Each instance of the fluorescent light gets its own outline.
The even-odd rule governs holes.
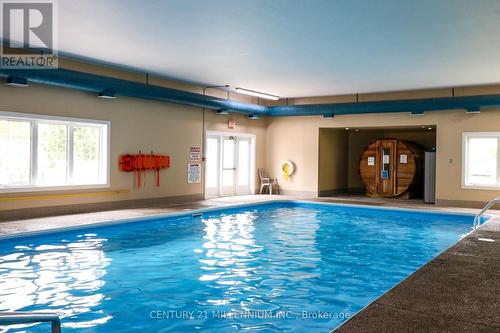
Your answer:
[[[28,85],[27,79],[19,77],[9,76],[6,81],[6,85],[16,87],[27,87]]]
[[[115,93],[116,95],[115,91],[109,90],[104,90],[106,91],[99,92],[98,95],[99,98],[109,99],[113,99],[116,98]]]
[[[413,111],[412,110],[411,115],[416,116],[422,116],[424,115],[424,111]]]
[[[247,116],[249,117],[248,118],[252,120],[258,120],[259,118],[259,116],[255,114],[251,114]]]
[[[330,114],[325,114],[324,113],[323,118],[334,118],[334,114],[332,113]]]
[[[225,109],[218,109],[217,111],[216,109],[216,114],[221,115],[225,115],[229,114],[229,110]]]
[[[240,93],[248,95],[262,98],[272,100],[277,100],[280,98],[277,96],[273,95],[256,91],[237,87],[239,88],[235,88],[236,91]]]
[[[467,108],[466,111],[467,114],[479,114],[480,112],[480,108],[478,107],[476,108]]]

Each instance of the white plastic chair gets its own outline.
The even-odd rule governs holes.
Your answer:
[[[271,195],[273,190],[273,186],[275,186],[276,192],[278,192],[278,186],[277,188],[278,183],[276,178],[270,178],[268,175],[267,170],[263,168],[259,168],[258,171],[259,176],[260,180],[260,192],[258,193],[262,194],[263,190],[267,186],[269,190],[269,194]]]

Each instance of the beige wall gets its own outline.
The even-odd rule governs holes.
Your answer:
[[[112,100],[100,100],[93,94],[74,90],[37,85],[31,85],[27,88],[14,88],[0,85],[0,111],[6,111],[107,120],[111,121],[111,188],[103,191],[118,191],[118,194],[92,195],[99,190],[20,193],[16,194],[0,194],[0,198],[87,193],[92,194],[84,197],[31,199],[27,200],[0,200],[0,210],[20,208],[174,196],[199,195],[203,193],[202,184],[186,184],[186,167],[189,146],[202,143],[203,122],[201,108],[123,97]],[[232,132],[251,133],[256,134],[256,167],[267,167],[270,173],[279,179],[280,187],[285,193],[315,195],[322,189],[335,189],[342,185],[343,174],[334,172],[333,156],[345,155],[341,147],[348,147],[347,170],[355,170],[354,152],[365,148],[361,140],[344,145],[344,137],[328,137],[328,141],[335,147],[335,154],[320,159],[326,146],[320,145],[319,128],[372,127],[437,125],[437,198],[441,201],[485,201],[500,195],[500,191],[461,189],[461,133],[465,131],[500,131],[500,110],[489,109],[477,114],[467,114],[462,110],[442,112],[427,112],[424,116],[412,117],[408,113],[351,115],[325,119],[319,116],[305,117],[280,117],[252,121],[241,115],[217,116],[211,111],[206,111],[205,130],[232,131],[227,129],[228,117],[237,120],[237,128]],[[286,99],[286,104],[334,103],[436,97],[464,96],[500,93],[500,85],[481,87],[466,87],[399,92]],[[147,186],[139,191],[133,187],[133,174],[118,172],[117,161],[120,154],[134,152],[140,150],[147,151],[151,150],[170,155],[172,159],[171,168],[161,172],[161,188],[155,188],[151,178]],[[61,58],[59,66],[70,69],[200,93],[203,89],[193,85],[148,75],[144,73],[123,71],[119,69],[87,64]],[[296,164],[296,172],[290,180],[284,180],[280,173],[280,161],[291,160]],[[258,103],[257,99],[243,95],[231,93],[229,98],[250,103]],[[348,186],[355,187],[360,182],[351,174],[347,174]],[[209,89],[206,93],[220,97],[227,97],[224,91]],[[339,177],[331,178],[322,171],[329,169]],[[371,134],[366,134],[365,142],[372,138]]]
[[[340,116],[333,118],[323,118],[319,116],[297,117],[277,117],[268,119],[267,140],[267,167],[274,176],[279,176],[279,162],[287,158],[294,161],[297,166],[296,174],[291,181],[287,182],[280,179],[280,186],[286,191],[317,193],[318,169],[318,139],[319,128],[371,127],[436,125],[437,171],[437,199],[445,204],[444,200],[484,202],[500,195],[500,191],[494,190],[474,190],[461,188],[461,140],[462,132],[471,131],[500,131],[500,109],[487,109],[478,114],[466,114],[463,110],[427,112],[424,116],[412,116],[408,113],[386,114],[371,114]]]
[[[204,192],[201,184],[187,184],[187,173],[188,151],[190,145],[201,145],[203,125],[201,108],[123,97],[111,100],[99,99],[93,94],[74,90],[38,85],[31,85],[27,88],[17,88],[0,85],[0,111],[17,112],[103,120],[111,120],[111,166],[110,189],[78,191],[25,192],[16,194],[8,193],[0,194],[0,198],[66,194],[71,193],[94,193],[100,191],[110,191],[131,190],[127,193],[65,198],[47,198],[28,200],[0,200],[0,210],[20,208],[109,201],[173,196],[200,195]],[[171,168],[161,171],[161,187],[155,188],[152,173],[148,175],[146,187],[137,190],[133,184],[133,174],[118,171],[118,158],[121,154],[137,152],[139,150],[171,155]],[[219,116],[207,109],[205,120],[205,129],[252,133],[256,135],[256,168],[265,166],[266,125],[265,120],[250,120],[242,115]],[[227,121],[229,117],[236,120],[238,126],[233,130],[227,129]]]
[[[341,129],[319,128],[319,151],[318,155],[319,160],[318,165],[318,193],[321,195],[328,195],[338,193],[346,190],[348,186],[348,135],[347,131]]]
[[[316,195],[318,188],[318,123],[311,119],[318,118],[313,116],[310,120],[308,117],[285,117],[281,118],[268,118],[268,125],[266,135],[266,153],[267,169],[271,175],[277,177],[281,193],[302,195]],[[280,170],[280,163],[286,160],[291,160],[295,165],[295,173],[289,180],[285,180],[282,176]]]

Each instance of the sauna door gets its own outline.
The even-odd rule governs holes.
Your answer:
[[[397,140],[377,140],[377,154],[376,162],[377,160],[376,175],[376,179],[377,193],[383,196],[394,196],[396,192],[396,167],[397,145]]]

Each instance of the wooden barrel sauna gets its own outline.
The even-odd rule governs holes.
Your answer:
[[[366,188],[366,195],[374,197],[389,197],[412,198],[422,196],[423,165],[424,151],[418,144],[406,141],[387,138],[376,140],[366,147],[360,158],[359,171]]]

